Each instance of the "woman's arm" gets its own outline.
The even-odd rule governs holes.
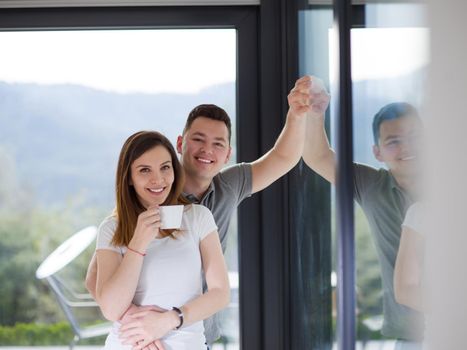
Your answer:
[[[99,305],[104,316],[109,320],[114,321],[119,320],[130,306],[134,296],[140,273],[143,261],[143,257],[128,250],[123,259],[118,253],[108,250],[97,250],[97,263],[99,267],[97,273],[96,296],[96,300]]]
[[[97,263],[98,267],[96,289],[96,299],[105,317],[111,321],[119,320],[130,306],[135,293],[142,267],[145,252],[148,245],[159,233],[160,219],[158,207],[154,206],[139,215],[133,237],[129,243],[127,251],[122,258],[117,252],[102,249],[97,251]]]
[[[200,243],[200,251],[202,259],[203,267],[208,288],[206,292],[200,296],[179,307],[183,313],[183,325],[187,325],[207,318],[228,305],[230,298],[230,291],[227,270],[217,231],[214,231],[206,236]],[[162,337],[168,332],[179,326],[180,320],[178,313],[172,310],[169,310],[164,313],[160,313],[151,311],[144,311],[138,314],[133,315],[137,320],[122,326],[120,330],[121,337],[125,339],[124,344],[135,344],[143,339],[144,340],[132,349],[136,350],[143,349],[149,342]]]
[[[417,232],[407,226],[403,226],[398,254],[396,261],[394,275],[394,290],[395,298],[397,302],[419,311],[423,311],[423,294],[421,289],[422,271],[422,256],[421,252],[423,245],[423,237]]]
[[[89,264],[86,275],[85,282],[85,286],[88,291],[95,300],[96,298],[96,294],[97,272],[97,260],[96,253],[94,253]]]

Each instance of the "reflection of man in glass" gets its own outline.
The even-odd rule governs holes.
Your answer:
[[[383,305],[384,321],[381,334],[388,337],[398,339],[396,349],[411,349],[420,337],[421,314],[397,303],[394,296],[393,285],[394,267],[399,245],[401,226],[407,210],[416,198],[419,169],[418,162],[419,155],[417,144],[422,125],[416,109],[408,103],[399,102],[386,105],[375,115],[373,122],[374,145],[373,152],[377,160],[384,163],[388,169],[378,169],[362,164],[354,163],[354,191],[356,200],[362,208],[369,222],[380,262],[383,290]],[[324,117],[307,118],[307,142],[304,149],[303,159],[311,168],[334,185],[336,177],[336,156],[329,144],[324,127]]]

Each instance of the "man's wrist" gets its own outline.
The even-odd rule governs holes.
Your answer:
[[[291,122],[301,122],[306,119],[304,118],[306,117],[305,113],[297,113],[295,110],[289,109],[287,116],[287,120]]]

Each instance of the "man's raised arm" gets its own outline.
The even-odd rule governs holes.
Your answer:
[[[325,111],[329,102],[329,96],[327,102],[323,100],[318,105],[316,109],[314,105],[312,110],[308,112],[306,123],[305,144],[304,143],[303,158],[304,162],[314,171],[333,184],[335,183],[336,170],[336,157],[334,152],[330,146],[329,141],[326,134],[324,122],[325,122]]]
[[[313,82],[312,77],[305,76],[297,80],[294,87],[288,95],[289,108],[285,125],[273,148],[260,158],[252,163],[252,194],[265,188],[292,169],[299,161],[303,153],[307,114],[313,111],[313,103],[318,101],[324,97],[317,94],[311,94],[311,89]]]

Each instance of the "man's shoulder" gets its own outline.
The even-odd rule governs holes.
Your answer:
[[[251,170],[251,163],[241,162],[242,163],[238,163],[231,165],[230,165],[221,170],[216,176],[224,176],[228,175],[232,173],[238,173],[243,172],[246,170]]]
[[[354,189],[357,202],[361,203],[366,199],[381,195],[381,193],[387,193],[388,189],[391,187],[393,182],[389,171],[383,168],[376,168],[366,164],[358,163],[354,163]]]
[[[231,186],[240,182],[247,181],[251,178],[251,163],[238,163],[227,167],[222,170],[213,178],[213,182],[216,187],[220,187]]]
[[[380,181],[386,179],[390,176],[390,172],[383,168],[376,168],[372,166],[367,164],[359,163],[355,162],[353,165],[354,175],[356,179],[364,182],[367,181]]]
[[[228,167],[223,170],[213,178],[211,186],[216,198],[216,201],[225,201],[230,202],[234,201],[238,205],[242,200],[251,195],[252,181],[252,177],[251,164],[247,163],[240,163]]]

